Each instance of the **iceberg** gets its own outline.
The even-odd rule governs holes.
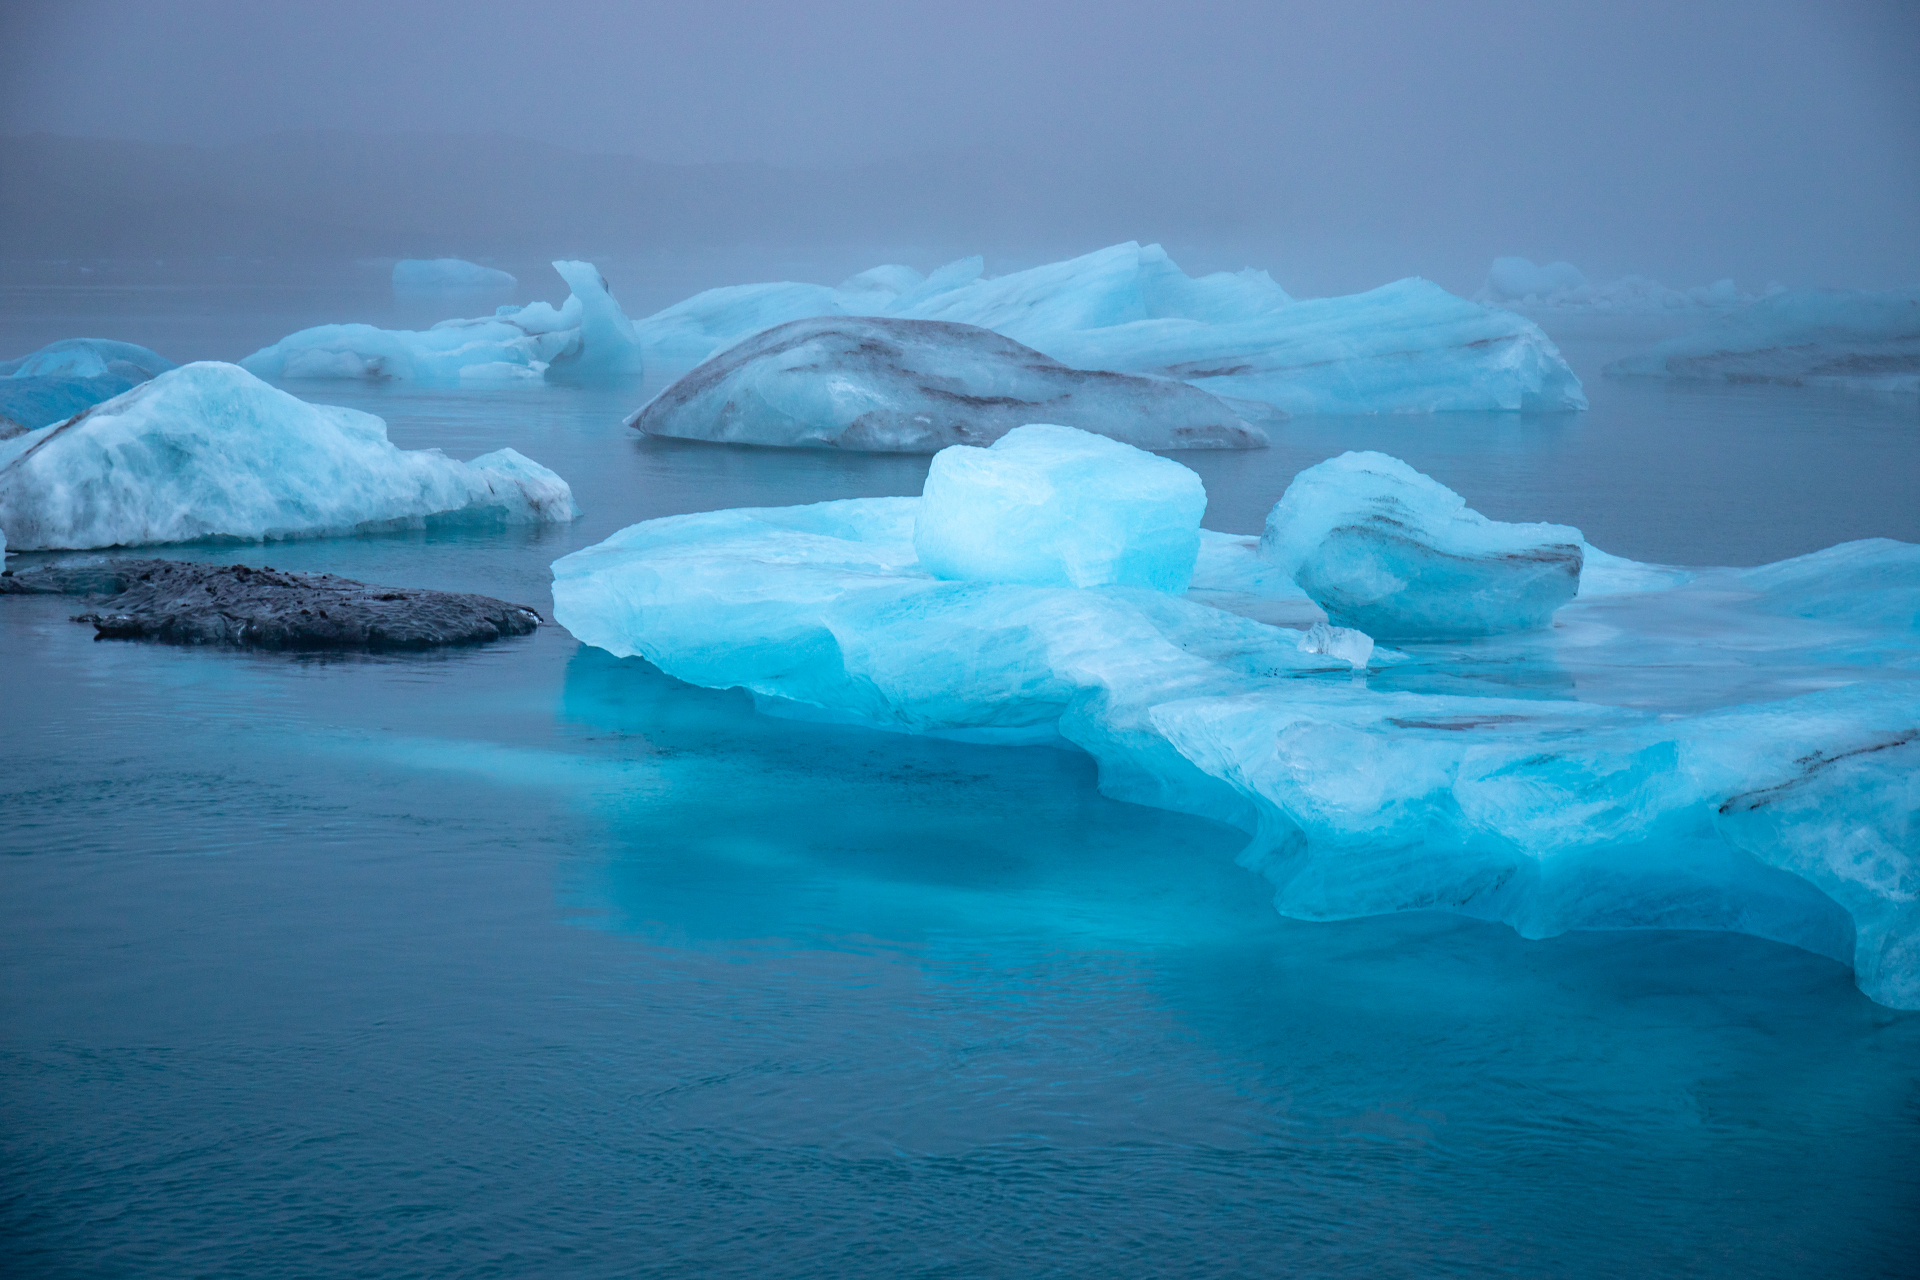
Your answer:
[[[1068,587],[1133,586],[1180,594],[1188,588],[1199,549],[1199,528],[1206,504],[1205,488],[1195,473],[1179,464],[1103,436],[1055,424],[1031,424],[1014,429],[987,448],[958,445],[941,451],[933,459],[916,514],[913,545],[919,564],[936,578]]]
[[[906,267],[875,268],[838,287],[785,283],[713,289],[635,323],[649,356],[692,363],[771,326],[810,317],[860,315],[947,321],[988,328],[1075,368],[1156,376],[1185,381],[1224,398],[1260,402],[1290,413],[1434,412],[1455,410],[1560,411],[1586,408],[1585,392],[1553,343],[1530,321],[1509,311],[1459,299],[1425,280],[1408,279],[1353,297],[1297,301],[1261,270],[1187,277],[1159,245],[1129,243],[994,279],[985,276],[978,256],[951,263],[918,282]]]
[[[0,440],[57,423],[177,366],[147,348],[128,343],[99,339],[67,339],[54,342],[27,356],[0,363]]]
[[[1482,286],[1473,296],[1473,301],[1493,306],[1534,310],[1642,314],[1683,313],[1705,309],[1722,311],[1756,302],[1756,295],[1741,291],[1732,279],[1722,279],[1711,285],[1678,290],[1643,276],[1633,274],[1605,284],[1593,284],[1578,268],[1564,261],[1540,266],[1523,257],[1496,257]],[[1782,292],[1782,286],[1771,284],[1766,295]]]
[[[405,259],[395,263],[392,272],[392,287],[396,293],[510,290],[517,286],[517,278],[510,273],[457,258],[442,258],[430,260]]]
[[[554,563],[555,618],[580,640],[702,686],[746,688],[766,713],[988,742],[1069,744],[1091,754],[1108,795],[1235,823],[1249,836],[1242,860],[1272,881],[1277,909],[1295,918],[1330,919],[1400,910],[1444,910],[1507,923],[1529,938],[1576,929],[1728,929],[1784,941],[1850,964],[1861,990],[1891,1007],[1920,1008],[1920,743],[1920,545],[1858,542],[1762,569],[1671,570],[1594,556],[1604,580],[1563,607],[1555,628],[1462,641],[1421,641],[1359,657],[1359,640],[1267,623],[1223,607],[1311,609],[1248,538],[1203,531],[1191,590],[1183,595],[1123,585],[1076,587],[935,577],[914,547],[924,496],[684,515],[637,524]]]
[[[1058,421],[1151,449],[1262,447],[1267,437],[1213,396],[1178,381],[1069,368],[992,330],[957,323],[884,318],[828,317],[786,322],[751,337],[690,371],[631,417],[628,424],[651,435],[734,443],[931,453],[953,444],[987,444],[1026,423]]]
[[[233,365],[205,361],[175,369],[63,423],[0,443],[0,527],[16,549],[75,549],[177,542],[216,537],[261,540],[423,524],[427,519],[513,523],[570,521],[578,514],[566,481],[509,448],[459,463],[435,450],[401,450],[388,441],[383,420],[354,410],[307,404]]]
[[[1460,496],[1397,458],[1375,452],[1350,452],[1299,472],[1270,513],[1261,540],[1261,550],[1337,623],[1390,640],[1487,636],[1544,627],[1557,609],[1574,599],[1580,581],[1585,541],[1578,529],[1554,524],[1516,524],[1493,521],[1467,507]]]
[[[1920,287],[1881,291],[1800,290],[1778,293],[1689,333],[1661,342],[1646,352],[1606,365],[1606,376],[1763,383],[1914,394],[1920,392]]]
[[[330,324],[299,331],[241,360],[241,366],[262,379],[387,379],[435,384],[484,384],[534,379],[569,380],[637,377],[642,369],[641,349],[631,321],[621,311],[596,268],[590,263],[562,260],[552,265],[573,290],[561,309],[546,303],[500,306],[492,317],[443,321],[424,331],[388,330],[365,324]]]

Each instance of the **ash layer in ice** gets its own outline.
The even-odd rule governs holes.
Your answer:
[[[693,369],[629,419],[629,425],[653,435],[741,444],[826,447],[877,452],[931,453],[955,444],[986,445],[1025,423],[1049,422],[1077,427],[1148,449],[1265,447],[1267,436],[1214,396],[1179,381],[1069,368],[1031,348],[987,329],[968,324],[887,318],[821,317],[788,322],[752,336]]]
[[[1299,472],[1268,517],[1260,549],[1337,623],[1386,640],[1461,638],[1524,631],[1547,625],[1556,610],[1573,599],[1580,583],[1584,541],[1579,529],[1555,524],[1495,522],[1467,507],[1459,495],[1400,460],[1377,452],[1351,452]]]
[[[1606,376],[1780,384],[1905,394],[1920,393],[1920,287],[1881,291],[1801,290],[1778,293],[1692,332],[1661,342],[1646,352],[1606,365]]]
[[[92,624],[102,639],[149,639],[182,645],[223,645],[275,650],[412,650],[477,643],[531,633],[541,622],[535,610],[479,595],[374,586],[336,576],[150,559],[24,570],[0,575],[0,594],[104,595],[111,598],[74,620]]]
[[[99,339],[62,339],[27,356],[0,363],[0,441],[65,420],[177,366],[147,348],[128,343]]]
[[[1761,568],[1684,571],[1587,555],[1581,591],[1549,628],[1461,641],[1422,640],[1368,653],[1361,637],[1307,632],[1320,613],[1248,538],[1203,531],[1191,589],[1184,595],[1123,585],[1077,587],[935,577],[915,552],[916,523],[928,499],[886,498],[680,516],[639,523],[554,564],[555,619],[581,640],[706,687],[744,687],[768,712],[997,743],[1074,743],[1096,758],[1107,794],[1234,823],[1250,834],[1243,860],[1272,879],[1277,909],[1295,918],[1332,919],[1403,910],[1446,910],[1508,923],[1529,938],[1576,929],[1726,929],[1782,940],[1850,964],[1860,989],[1882,1004],[1920,1009],[1920,548],[1877,539]]]

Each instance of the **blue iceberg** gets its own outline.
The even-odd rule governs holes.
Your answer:
[[[1730,929],[1788,942],[1851,964],[1861,990],[1892,1007],[1920,1008],[1920,720],[1920,546],[1861,542],[1760,569],[1678,570],[1589,555],[1586,586],[1547,630],[1379,649],[1337,632],[1250,538],[1201,531],[1191,589],[1183,595],[1131,585],[1065,586],[935,576],[914,547],[924,496],[675,516],[636,525],[554,564],[555,617],[581,640],[703,686],[746,688],[767,713],[991,742],[1071,744],[1093,755],[1108,795],[1233,822],[1250,836],[1242,860],[1271,879],[1280,911],[1309,920],[1435,908],[1507,923],[1530,938],[1576,929]]]
[[[259,377],[273,379],[387,379],[432,384],[486,384],[545,378],[556,380],[638,377],[642,370],[641,349],[631,321],[622,312],[592,263],[562,260],[552,264],[573,291],[560,309],[545,303],[501,306],[494,316],[444,321],[425,331],[387,330],[365,324],[330,324],[299,331],[243,359],[240,366]]]
[[[67,339],[54,342],[29,355],[0,364],[0,440],[64,420],[177,366],[148,349],[134,344],[100,339]]]
[[[517,286],[517,278],[507,272],[456,258],[443,258],[432,260],[404,259],[394,264],[391,279],[395,293],[473,292],[510,290]]]
[[[1425,280],[1409,279],[1352,297],[1297,301],[1259,270],[1187,277],[1158,245],[1131,243],[997,278],[985,278],[979,257],[959,260],[922,279],[905,267],[875,268],[835,288],[791,283],[739,286],[709,291],[636,323],[645,349],[667,361],[699,361],[767,327],[813,316],[874,315],[949,321],[992,329],[1074,367],[1174,378],[1227,398],[1268,404],[1288,413],[1370,413],[1466,410],[1554,411],[1586,408],[1585,392],[1553,343],[1531,322],[1509,311],[1459,299]]]
[[[730,443],[932,453],[953,444],[987,444],[1027,422],[1055,422],[1085,428],[1148,449],[1264,447],[1267,436],[1213,396],[1174,380],[1072,369],[988,329],[956,323],[858,317],[825,317],[786,322],[747,339],[693,369],[630,418],[628,423],[647,434]]]
[[[215,537],[261,540],[417,525],[429,519],[521,523],[572,520],[578,513],[565,480],[508,448],[462,463],[433,450],[401,450],[388,441],[383,420],[354,410],[308,404],[266,384],[235,365],[206,362],[182,366],[68,421],[0,443],[0,529],[16,549],[72,549],[176,542]]]
[[[1908,394],[1920,393],[1920,287],[1885,291],[1798,290],[1778,293],[1689,333],[1659,343],[1646,352],[1608,364],[1603,371],[1608,376],[1778,384]]]
[[[1349,452],[1298,473],[1269,515],[1260,549],[1337,623],[1386,639],[1439,639],[1494,635],[1545,627],[1556,610],[1574,598],[1580,582],[1585,540],[1578,529],[1554,524],[1496,522],[1467,507],[1459,495],[1396,458],[1375,452]]]
[[[1524,257],[1496,257],[1480,290],[1473,295],[1473,300],[1493,306],[1535,310],[1651,315],[1693,312],[1702,316],[1751,304],[1758,298],[1740,290],[1732,279],[1722,279],[1711,285],[1677,290],[1643,276],[1633,274],[1608,283],[1594,284],[1577,267],[1563,261],[1539,265]],[[1781,285],[1769,285],[1768,294],[1782,291]]]

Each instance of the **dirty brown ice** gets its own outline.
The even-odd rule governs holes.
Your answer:
[[[536,610],[479,595],[378,587],[337,576],[150,559],[10,571],[0,577],[0,594],[54,594],[106,597],[95,610],[73,619],[94,625],[98,638],[144,638],[179,644],[229,645],[278,650],[327,649],[406,650],[483,642],[532,632],[542,621]]]

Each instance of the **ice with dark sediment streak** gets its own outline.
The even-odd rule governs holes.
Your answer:
[[[1389,640],[1486,636],[1547,626],[1554,611],[1574,598],[1581,574],[1584,541],[1578,529],[1552,524],[1495,522],[1467,507],[1459,495],[1396,458],[1375,452],[1349,452],[1298,473],[1267,519],[1260,549],[1337,623]]]
[[[1778,384],[1920,395],[1920,287],[1890,290],[1796,290],[1776,294],[1695,330],[1659,343],[1646,352],[1611,363],[1602,371],[1609,376]]]
[[[460,385],[508,383],[545,378],[552,381],[634,378],[642,372],[641,347],[632,322],[622,311],[592,263],[559,259],[552,264],[572,290],[560,309],[545,302],[500,306],[492,316],[442,321],[425,331],[389,330],[366,324],[328,324],[299,331],[243,359],[240,365],[260,378],[378,380]]]
[[[820,315],[866,315],[949,321],[991,329],[1073,367],[1176,378],[1228,399],[1262,402],[1289,413],[1372,413],[1465,410],[1554,411],[1586,408],[1580,383],[1549,338],[1525,317],[1453,296],[1426,280],[1406,279],[1359,295],[1297,301],[1261,270],[1188,277],[1159,246],[1130,243],[1000,277],[986,277],[979,257],[958,260],[922,279],[905,267],[875,268],[835,288],[787,282],[710,290],[635,323],[645,348],[665,363],[694,363],[773,325]]]
[[[0,441],[62,421],[177,366],[145,347],[118,341],[82,338],[56,341],[24,357],[0,363]]]
[[[383,420],[355,410],[307,404],[233,365],[204,361],[173,370],[67,422],[0,443],[0,526],[15,549],[89,548],[176,542],[218,537],[258,540],[450,521],[529,523],[572,520],[578,514],[569,487],[558,475],[508,448],[461,463],[435,450],[401,450],[388,441]]]
[[[1149,449],[1263,447],[1266,434],[1206,392],[1173,380],[1073,369],[992,330],[956,323],[861,317],[825,317],[787,322],[757,334],[706,361],[667,388],[628,421],[647,434],[715,442],[930,454],[953,444],[987,445],[1013,428],[1036,422],[1065,423]]]
[[[1466,640],[1408,642],[1370,652],[1363,669],[1304,630],[1325,617],[1248,537],[1202,532],[1191,588],[1183,595],[1131,586],[1074,587],[934,576],[913,545],[923,499],[888,498],[677,516],[635,525],[554,564],[555,618],[581,640],[703,686],[746,688],[769,713],[986,741],[1072,743],[1095,756],[1107,794],[1236,823],[1251,837],[1242,859],[1271,879],[1280,911],[1311,920],[1433,908],[1506,922],[1530,938],[1576,929],[1729,929],[1789,942],[1851,965],[1861,990],[1888,1006],[1920,1008],[1920,546],[1886,541],[1856,542],[1760,569],[1677,570],[1588,554],[1580,592],[1546,629]]]

